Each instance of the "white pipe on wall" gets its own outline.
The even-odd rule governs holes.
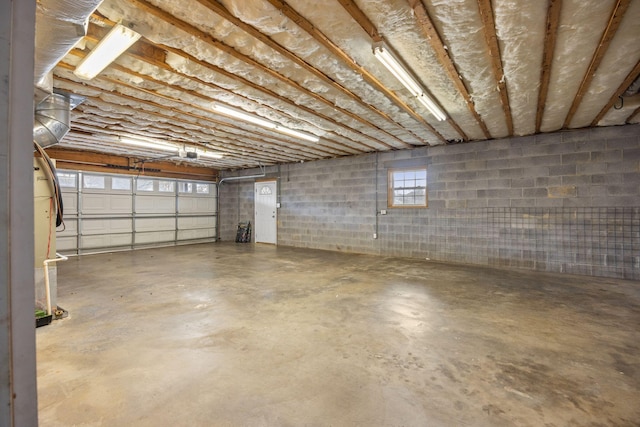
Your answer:
[[[52,262],[63,261],[69,260],[66,256],[56,253],[56,258],[51,259],[47,259],[43,262],[44,268],[44,276],[46,297],[47,315],[52,315],[51,298],[50,286],[49,277],[48,264]]]

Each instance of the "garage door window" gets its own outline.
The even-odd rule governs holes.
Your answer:
[[[84,175],[83,180],[83,188],[90,189],[105,189],[105,176]]]
[[[427,208],[427,180],[426,167],[421,168],[401,169],[390,169],[388,172],[388,208]]]
[[[153,180],[143,179],[138,179],[137,182],[136,189],[139,191],[146,191],[150,192],[154,191],[154,182]]]

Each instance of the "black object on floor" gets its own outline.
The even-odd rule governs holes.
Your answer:
[[[249,221],[247,222],[240,222],[238,225],[236,237],[235,242],[238,243],[246,243],[251,242],[251,222]]]

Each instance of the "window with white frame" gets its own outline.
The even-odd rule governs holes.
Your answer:
[[[146,179],[142,179],[138,178],[137,181],[136,187],[137,191],[141,191],[150,192],[154,191],[154,180]]]
[[[411,168],[388,169],[388,208],[425,208],[428,206],[427,195],[427,172],[426,167],[415,167]]]
[[[70,188],[76,188],[76,182],[77,174],[73,173],[71,173],[57,172],[57,176],[58,178],[59,184],[61,187]]]

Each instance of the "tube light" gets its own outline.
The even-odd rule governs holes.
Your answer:
[[[196,149],[196,153],[201,157],[216,159],[222,159],[224,154],[215,152],[198,149]]]
[[[249,114],[239,110],[222,105],[214,104],[214,110],[226,115],[246,121],[269,129],[276,129],[276,124],[270,121],[261,118],[255,115]]]
[[[313,142],[318,142],[320,138],[318,136],[306,133],[286,127],[279,125],[274,129],[280,132],[286,134],[303,139]]]
[[[419,100],[438,121],[442,121],[446,119],[446,115],[444,113],[431,98],[427,95],[425,90],[411,74],[402,63],[383,42],[379,42],[373,45],[373,54],[410,92],[410,93]]]
[[[151,142],[137,139],[125,138],[124,137],[119,140],[123,143],[151,149],[173,152],[179,152],[179,146],[169,143],[159,141]]]
[[[74,74],[82,79],[91,80],[112,62],[128,49],[134,43],[142,36],[138,33],[120,24],[116,24],[111,30],[97,45],[80,63],[75,69]]]
[[[317,142],[321,139],[318,136],[295,130],[260,117],[255,115],[246,113],[240,110],[222,105],[214,104],[214,110],[223,114],[236,118],[270,129],[292,136],[313,142]]]

